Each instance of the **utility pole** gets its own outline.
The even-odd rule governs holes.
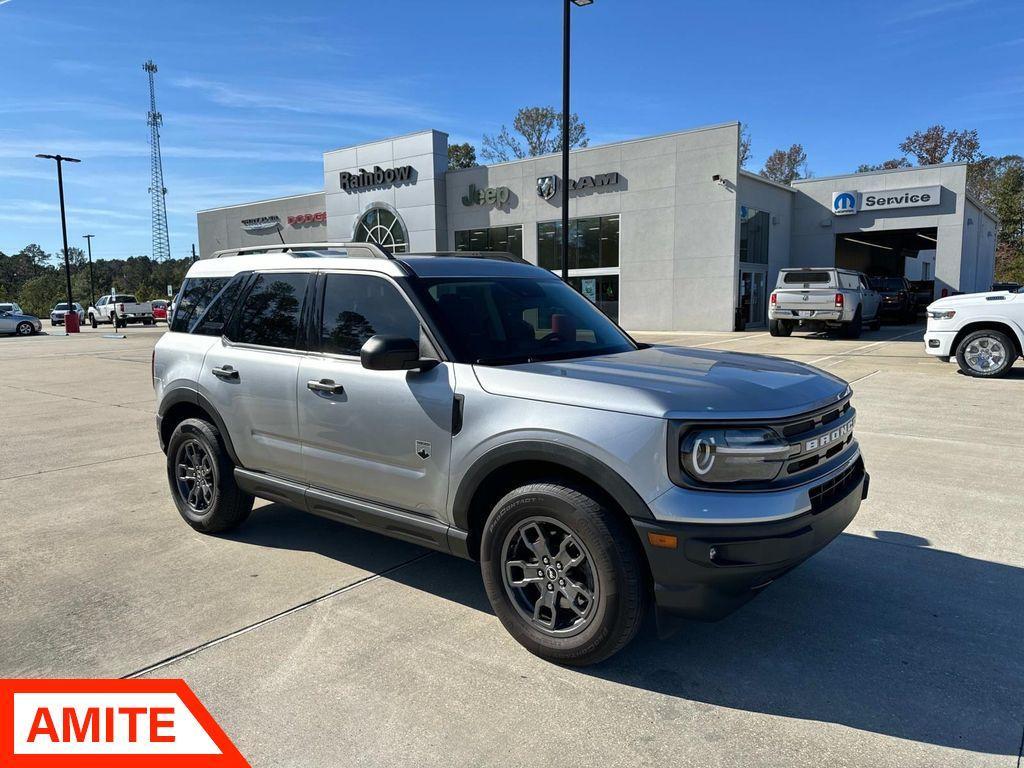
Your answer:
[[[193,243],[191,247],[192,259],[193,263],[197,261],[198,259],[196,252],[195,244]]]
[[[90,304],[95,306],[95,297],[94,286],[93,267],[91,253],[91,240],[95,235],[91,234],[87,234],[82,237],[87,240],[89,270],[90,292]]]
[[[74,311],[67,233],[62,173],[62,162],[81,163],[79,159],[59,155],[37,154],[37,158],[54,160],[56,162],[58,183],[64,257],[66,274],[67,306],[67,312],[65,316],[65,335],[68,331],[68,318]]]
[[[569,278],[569,184],[570,104],[570,25],[572,5],[584,7],[592,4],[594,0],[563,0],[563,66],[562,141],[562,192],[561,196],[562,214],[562,231],[561,242],[562,248],[561,279],[568,284]]]

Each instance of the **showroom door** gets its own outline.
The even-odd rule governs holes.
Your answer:
[[[741,270],[740,274],[738,303],[740,320],[745,328],[755,328],[764,327],[766,320],[766,287],[767,275],[765,271],[757,270]]]

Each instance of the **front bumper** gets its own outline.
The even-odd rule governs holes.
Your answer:
[[[810,510],[781,520],[722,524],[661,522],[637,519],[633,520],[645,549],[654,582],[654,594],[658,609],[689,618],[713,621],[724,617],[758,594],[764,587],[801,563],[832,541],[852,521],[868,491],[869,477],[859,456],[838,474],[830,474],[809,490]],[[678,544],[674,549],[653,546],[649,534],[662,534],[676,537]],[[735,494],[737,504],[743,503],[743,494]]]
[[[927,354],[939,357],[943,357],[947,358],[953,355],[952,347],[956,336],[956,331],[932,331],[930,330],[925,333],[924,338],[925,350]]]

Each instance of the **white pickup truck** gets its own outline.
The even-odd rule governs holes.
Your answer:
[[[789,268],[780,270],[777,286],[770,296],[769,309],[769,331],[772,336],[788,336],[797,328],[814,331],[837,329],[847,338],[858,338],[865,324],[876,330],[880,327],[880,296],[862,273],[850,270],[826,267],[822,268]]]
[[[138,302],[134,294],[109,294],[100,297],[95,306],[89,306],[87,313],[91,327],[96,328],[99,323],[110,323],[117,327],[124,327],[129,323],[140,322],[145,325],[154,325],[153,308],[151,302]]]
[[[961,371],[968,376],[987,378],[1002,376],[1009,372],[1018,356],[1024,355],[1024,294],[1020,288],[1017,292],[994,292],[956,295],[937,300],[927,307],[927,328],[924,338],[926,352],[946,362],[955,357]]]

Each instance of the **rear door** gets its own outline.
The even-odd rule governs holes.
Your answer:
[[[241,464],[246,468],[301,482],[302,472],[295,394],[300,361],[305,345],[302,316],[308,286],[312,282],[310,273],[258,273],[250,278],[233,320],[218,343],[207,351],[199,380],[200,390],[210,401],[224,422]],[[180,311],[175,313],[175,323],[179,321]]]
[[[872,319],[876,317],[880,309],[881,297],[879,292],[872,287],[869,280],[864,274],[858,273],[859,277],[859,287],[862,297],[862,319]]]
[[[364,342],[375,334],[391,334],[420,340],[423,356],[437,357],[421,327],[420,318],[396,283],[382,274],[332,272],[321,275],[309,354],[302,359],[296,388],[305,480],[312,486],[356,498],[373,501],[436,518],[444,518],[451,447],[455,381],[451,365],[443,362],[427,371],[373,371],[362,368],[358,354]]]

